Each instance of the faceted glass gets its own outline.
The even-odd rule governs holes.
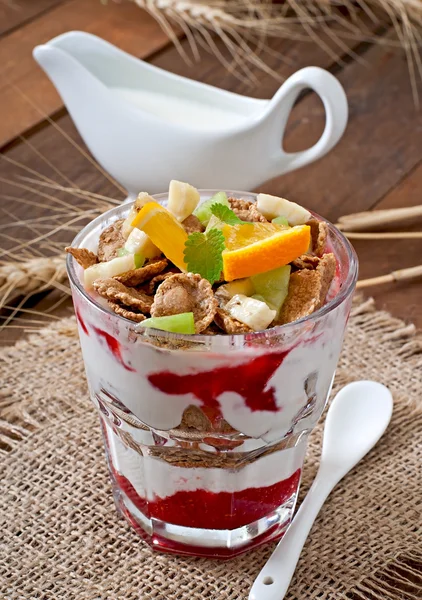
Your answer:
[[[234,556],[267,541],[280,538],[291,521],[296,503],[308,437],[324,409],[330,390],[341,347],[357,276],[357,261],[352,247],[343,235],[329,223],[328,249],[336,254],[337,272],[326,304],[313,314],[296,322],[255,333],[231,335],[181,335],[137,327],[135,323],[110,312],[84,290],[79,266],[68,255],[67,264],[91,398],[99,413],[115,501],[119,511],[145,540],[157,550],[222,558]],[[129,206],[122,205],[100,216],[79,233],[72,245],[95,250],[100,231],[116,220],[126,216]],[[254,200],[254,194],[229,191],[231,196]],[[215,190],[203,190],[201,198],[209,198]],[[167,195],[158,195],[155,199],[165,205]]]

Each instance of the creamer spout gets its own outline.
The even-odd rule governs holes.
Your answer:
[[[73,114],[86,111],[88,107],[86,103],[87,95],[91,98],[89,105],[91,105],[93,94],[100,91],[104,92],[104,88],[101,82],[76,59],[66,51],[52,44],[48,43],[34,47],[33,54],[34,58],[46,73],[54,84],[68,109]]]

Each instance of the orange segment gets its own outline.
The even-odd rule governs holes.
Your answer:
[[[184,255],[185,243],[188,237],[184,228],[168,210],[156,202],[147,202],[138,213],[132,222],[132,226],[137,228],[145,232],[153,243],[160,249],[167,258],[183,271],[186,271],[186,265],[184,261]]]
[[[262,273],[286,265],[308,250],[310,242],[310,227],[306,225],[297,226],[287,229],[282,226],[271,223],[255,223],[246,225],[224,225],[223,232],[226,243],[226,249],[223,253],[223,268],[225,281],[230,281]]]

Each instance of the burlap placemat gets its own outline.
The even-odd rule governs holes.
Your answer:
[[[1,352],[0,442],[2,490],[0,498],[0,598],[7,600],[57,599],[70,600],[201,600],[205,599],[246,600],[251,584],[274,547],[269,545],[228,562],[154,554],[114,511],[97,418],[88,398],[74,319],[67,319]],[[355,379],[370,378],[387,384],[395,395],[395,408],[391,426],[379,445],[332,493],[313,529],[288,594],[288,599],[415,600],[422,597],[422,518],[421,514],[422,404],[422,342],[411,327],[385,313],[376,311],[371,300],[355,304],[336,378],[335,389]],[[309,486],[318,465],[322,422],[312,438],[303,480],[302,495]]]

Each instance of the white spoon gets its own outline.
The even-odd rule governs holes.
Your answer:
[[[328,411],[325,426],[321,462],[317,475],[305,499],[284,536],[254,582],[248,600],[283,600],[289,586],[306,539],[319,512],[329,494],[338,482],[373,448],[385,431],[391,418],[393,403],[390,391],[384,385],[371,381],[359,381],[347,385],[337,394]]]

